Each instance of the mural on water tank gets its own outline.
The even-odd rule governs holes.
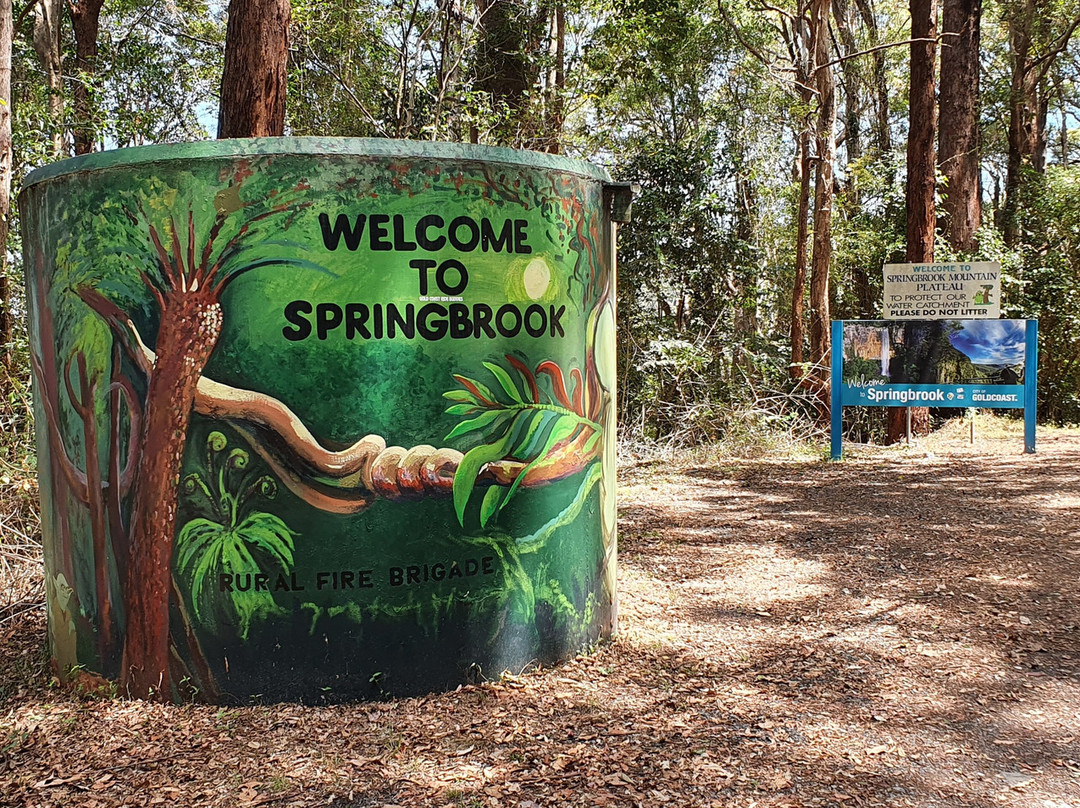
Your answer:
[[[614,623],[614,301],[601,181],[571,161],[465,147],[398,145],[404,153],[360,154],[332,142],[290,153],[297,141],[263,141],[264,154],[230,154],[219,144],[151,148],[132,161],[121,152],[30,180],[22,201],[36,379],[51,645],[61,675],[83,670],[118,680],[125,692],[162,698],[327,700],[420,692],[560,658],[610,633]]]

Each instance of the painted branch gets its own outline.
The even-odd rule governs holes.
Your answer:
[[[176,608],[181,618],[189,658],[195,670],[190,671],[199,690],[198,695],[203,699],[212,703],[220,700],[221,692],[193,626],[194,625],[183,596],[173,576],[171,583],[171,605]],[[171,648],[175,651],[175,639],[170,639]],[[178,684],[181,680],[174,677],[173,682]]]
[[[269,395],[232,387],[200,375],[197,382],[194,409],[200,414],[231,421],[290,491],[321,510],[339,513],[359,512],[379,497],[396,500],[451,495],[454,475],[464,455],[457,450],[424,445],[411,448],[388,446],[380,435],[367,435],[348,447],[337,451],[325,448],[288,406]],[[588,428],[553,448],[552,461],[535,466],[521,484],[532,487],[564,479],[582,470],[594,457],[582,450],[594,434]],[[146,346],[133,323],[121,310],[92,289],[79,289],[80,296],[132,345],[137,364],[150,377],[157,361],[156,353]],[[480,484],[510,485],[529,464],[509,459],[487,464],[477,477]],[[338,485],[315,482],[294,468],[299,464],[303,471],[324,475],[339,481]],[[260,440],[256,430],[239,424],[247,424],[268,432],[269,440]]]
[[[85,354],[80,351],[75,354],[79,384],[79,400],[71,400],[83,424],[85,470],[87,482],[87,506],[89,511],[95,569],[95,588],[99,629],[100,656],[105,660],[112,655],[114,636],[111,597],[109,579],[108,537],[104,491],[105,482],[101,473],[96,413],[94,409],[94,397],[99,384],[99,374],[89,374]]]
[[[129,493],[132,482],[137,461],[137,443],[135,439],[141,432],[141,413],[138,397],[131,382],[121,374],[117,373],[112,383],[108,389],[113,398],[114,418],[116,422],[116,440],[119,440],[119,403],[122,398],[125,402],[128,409],[130,426],[129,431],[131,438],[129,442],[127,455],[124,467],[118,470],[119,490],[121,496],[125,496]]]
[[[43,394],[40,398],[44,409],[50,438],[51,454],[76,498],[81,502],[88,502],[88,486],[86,476],[73,462],[67,452],[59,428],[58,419],[50,396]],[[32,350],[30,356],[33,370],[36,381],[43,389],[47,389],[46,377],[40,361]]]

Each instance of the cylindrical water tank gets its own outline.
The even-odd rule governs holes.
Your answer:
[[[269,139],[145,147],[83,156],[37,170],[20,197],[34,367],[51,653],[61,678],[89,672],[118,682],[122,692],[168,699],[328,701],[419,693],[558,660],[611,634],[615,621],[614,315],[613,228],[606,173],[587,163],[550,155],[464,145],[367,140]]]

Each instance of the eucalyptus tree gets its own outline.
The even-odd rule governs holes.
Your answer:
[[[940,76],[938,165],[945,183],[941,228],[954,252],[973,254],[976,246],[975,235],[981,224],[981,206],[979,108],[980,67],[979,59],[982,0],[943,0]]]
[[[75,154],[86,154],[95,148],[97,140],[92,111],[92,96],[98,82],[98,41],[101,17],[104,0],[68,0],[68,9],[75,41],[75,71],[73,91],[73,110],[74,116],[73,137]]]
[[[33,7],[33,27],[32,38],[33,46],[39,57],[46,81],[47,115],[45,131],[51,145],[51,159],[57,159],[65,155],[65,140],[63,127],[64,101],[62,64],[63,42],[62,16],[63,12],[63,0],[37,0]]]
[[[907,150],[907,236],[906,261],[918,263],[933,261],[936,225],[935,202],[936,188],[936,150],[937,114],[935,68],[937,45],[937,0],[909,0],[911,22],[909,104],[909,128]],[[891,407],[888,416],[888,443],[900,442],[906,431],[905,408]],[[908,408],[914,432],[924,434],[929,432],[929,409],[925,407]]]
[[[277,136],[284,134],[286,95],[286,72],[290,15],[290,0],[230,0],[218,119],[218,138]]]
[[[393,90],[397,85],[394,66],[400,64],[400,52],[386,37],[388,12],[383,5],[372,0],[340,0],[336,2],[321,0],[294,0],[292,7],[292,36],[290,53],[287,120],[291,133],[298,135],[327,135],[365,137],[416,134],[412,132],[399,132],[388,119],[390,109],[395,105]]]
[[[1001,0],[1000,12],[1007,28],[1010,71],[1008,103],[1008,156],[1002,217],[1005,242],[1012,247],[1021,239],[1021,215],[1026,184],[1029,178],[1044,172],[1047,141],[1047,119],[1051,89],[1048,79],[1056,62],[1069,47],[1080,24],[1080,10],[1075,3],[1061,0]]]
[[[717,435],[723,427],[720,404],[748,394],[743,373],[756,376],[775,360],[771,337],[778,308],[777,289],[789,287],[775,278],[788,246],[771,225],[775,215],[783,217],[788,143],[774,134],[783,130],[784,105],[764,63],[748,58],[722,14],[685,0],[678,3],[620,2],[598,22],[586,52],[587,84],[580,88],[591,100],[591,107],[569,118],[585,147],[614,161],[616,176],[641,184],[633,221],[621,227],[620,239],[620,352],[624,422],[649,434]],[[740,36],[755,42],[771,38],[771,32],[748,24]],[[755,358],[758,350],[769,353],[768,363]]]
[[[795,208],[796,232],[794,276],[791,292],[790,351],[789,373],[794,380],[806,379],[808,385],[823,396],[827,386],[828,328],[830,304],[830,276],[833,250],[832,213],[835,187],[837,106],[834,67],[837,61],[829,23],[833,13],[832,0],[797,0],[793,6],[781,7],[749,0],[744,11],[771,26],[785,54],[755,46],[742,34],[739,40],[762,64],[789,74],[785,84],[797,103],[802,118],[795,131],[798,145],[794,173],[799,182]],[[804,357],[804,303],[808,273],[810,284],[810,316],[809,355]],[[734,9],[725,12],[723,3],[720,10],[731,19]],[[812,237],[812,252],[807,249],[807,239]],[[807,358],[811,373],[805,374]],[[813,185],[813,205],[811,211],[811,185]]]
[[[12,126],[11,109],[12,53],[14,34],[14,14],[11,0],[0,0],[0,371],[11,372],[11,346],[13,334],[11,304],[12,296],[8,278],[8,266],[6,245],[8,236],[12,179]]]

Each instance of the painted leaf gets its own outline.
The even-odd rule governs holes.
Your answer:
[[[536,410],[536,416],[530,420],[528,429],[520,440],[515,441],[514,455],[521,458],[526,459],[536,456],[546,439],[547,433],[551,426],[562,417],[559,412],[548,409]]]
[[[481,503],[480,516],[480,521],[481,527],[486,527],[491,518],[500,508],[509,495],[506,488],[494,485],[489,487]]]
[[[510,499],[530,471],[549,459],[548,455],[552,448],[560,442],[570,437],[580,426],[578,419],[572,416],[563,415],[559,417],[548,433],[546,441],[536,456],[517,476],[506,495],[506,501]]]
[[[454,378],[470,392],[474,394],[480,401],[488,405],[497,405],[497,399],[487,386],[479,382],[454,373]]]
[[[453,495],[455,510],[460,524],[464,525],[464,512],[476,483],[476,479],[481,469],[486,463],[503,459],[510,445],[513,430],[511,428],[504,436],[493,443],[478,446],[465,453],[454,476],[453,483]]]
[[[525,401],[517,387],[509,375],[503,368],[496,364],[488,362],[482,362],[483,366],[493,374],[503,390],[513,403],[524,404]]]
[[[539,543],[547,539],[555,530],[572,522],[581,512],[591,490],[602,477],[602,467],[600,463],[593,463],[589,468],[586,476],[569,506],[531,535],[518,539],[519,544],[528,544]]]
[[[277,515],[263,512],[256,512],[249,515],[236,529],[237,536],[245,542],[255,546],[267,554],[281,567],[288,568],[293,565],[294,533]]]
[[[474,419],[458,423],[446,436],[445,440],[450,440],[456,437],[483,430],[490,426],[494,426],[501,420],[514,415],[514,411],[500,408],[484,411]]]
[[[529,369],[521,360],[511,354],[507,354],[506,359],[518,372],[528,385],[533,403],[540,403],[540,397],[538,388],[534,374]]]
[[[446,414],[455,415],[465,415],[473,413],[479,409],[479,405],[474,403],[462,403],[453,405],[445,410]]]
[[[475,396],[467,390],[463,389],[453,389],[442,394],[444,398],[457,402],[470,403],[477,404],[478,402]]]

